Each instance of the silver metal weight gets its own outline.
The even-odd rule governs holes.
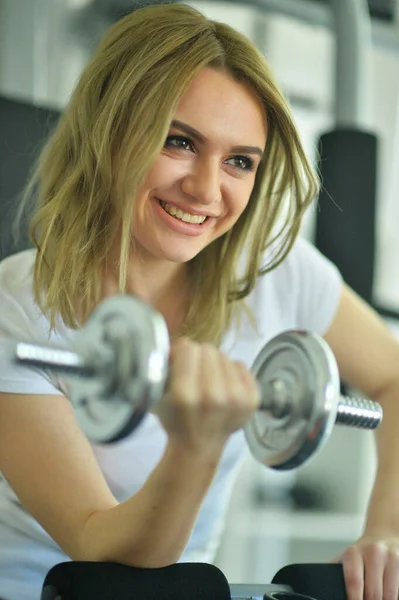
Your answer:
[[[252,370],[259,383],[262,396],[262,410],[256,412],[244,428],[246,439],[253,456],[264,465],[279,470],[293,469],[301,465],[326,443],[335,423],[366,429],[375,429],[382,421],[382,409],[379,404],[370,400],[350,398],[340,396],[340,379],[337,364],[332,351],[324,339],[317,335],[306,331],[288,331],[278,335],[266,344],[255,359]]]
[[[71,351],[26,343],[17,343],[14,353],[14,361],[32,367],[46,368],[65,375],[64,382],[70,399],[75,409],[78,423],[89,439],[97,443],[110,443],[122,439],[136,428],[147,413],[163,394],[168,372],[170,344],[167,326],[162,316],[147,304],[133,296],[115,295],[99,304],[74,340]]]
[[[164,318],[145,303],[132,296],[114,296],[99,305],[77,336],[72,350],[64,350],[22,343],[17,344],[14,358],[17,362],[65,373],[69,397],[74,405],[80,425],[89,438],[98,443],[109,443],[123,438],[137,427],[145,415],[163,395],[168,375],[169,353],[169,336]],[[276,336],[259,353],[252,368],[261,388],[262,405],[243,429],[253,456],[267,466],[280,470],[291,469],[300,465],[326,442],[335,422],[373,430],[382,420],[382,409],[376,402],[340,398],[340,381],[335,358],[327,343],[317,335],[299,331],[291,331]]]

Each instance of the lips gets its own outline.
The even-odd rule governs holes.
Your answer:
[[[214,219],[206,218],[202,224],[193,224],[174,217],[167,212],[161,205],[160,201],[153,196],[152,199],[152,204],[156,213],[169,230],[171,230],[178,234],[188,236],[201,236],[214,225]]]
[[[205,216],[208,218],[215,218],[218,216],[203,210],[205,211],[197,211],[193,209],[185,207],[165,199],[156,198],[157,202],[167,204],[177,209],[194,216]]]

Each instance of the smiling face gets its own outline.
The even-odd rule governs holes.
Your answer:
[[[246,86],[233,80],[227,73],[210,68],[204,68],[197,75],[182,98],[172,121],[164,147],[147,176],[137,195],[135,205],[134,237],[140,248],[142,256],[178,263],[187,262],[213,241],[231,229],[247,206],[255,181],[255,177],[266,142],[266,119],[263,105]]]

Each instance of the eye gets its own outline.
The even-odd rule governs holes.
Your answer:
[[[239,170],[244,171],[253,171],[255,166],[254,161],[250,158],[246,156],[235,156],[225,161],[228,163],[233,165],[233,167]]]
[[[165,147],[174,148],[179,148],[185,150],[193,151],[193,145],[191,140],[184,136],[172,135],[167,137],[165,143]]]

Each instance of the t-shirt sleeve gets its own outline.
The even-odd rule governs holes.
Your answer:
[[[44,370],[22,367],[13,360],[15,344],[20,341],[36,343],[44,343],[35,330],[35,326],[15,299],[5,292],[0,290],[0,393],[37,394],[62,394],[61,390],[56,388],[49,374]]]
[[[340,300],[343,283],[342,277],[337,267],[329,260],[314,246],[303,238],[298,238],[292,253],[288,256],[289,267],[293,284],[292,290],[295,295],[296,317],[299,328],[313,331],[321,335],[325,334],[329,328],[336,314]]]

